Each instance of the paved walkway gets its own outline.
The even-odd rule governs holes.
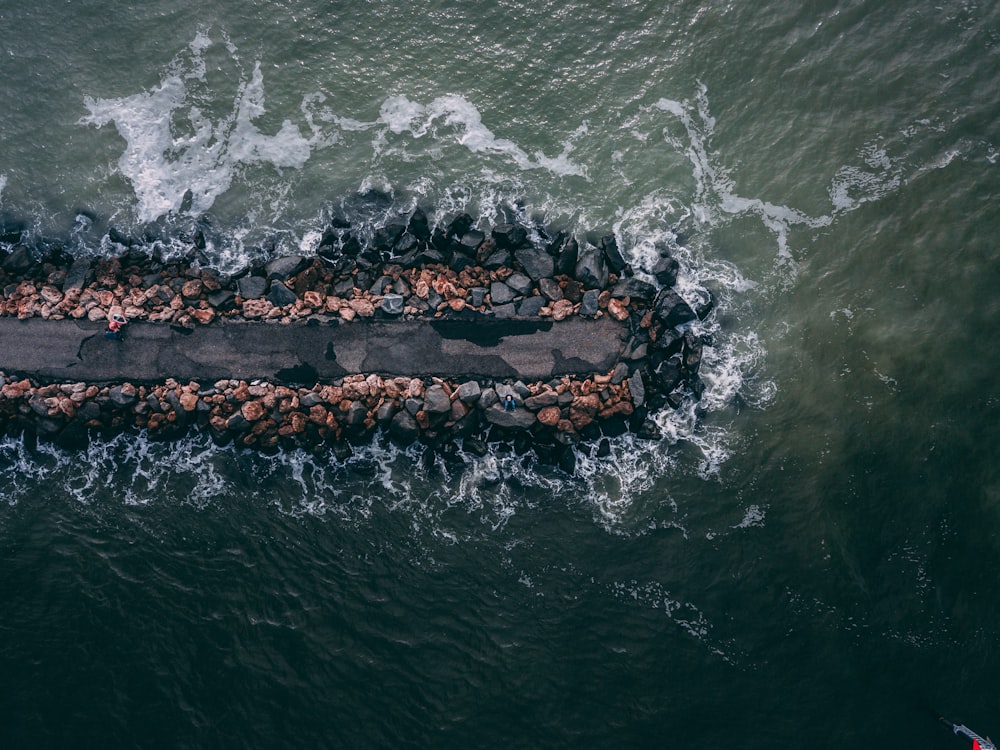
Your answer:
[[[182,333],[166,325],[137,322],[128,325],[128,339],[120,343],[103,338],[104,324],[78,321],[0,318],[0,371],[55,382],[157,382],[169,377],[208,383],[222,378],[265,379],[278,382],[310,384],[358,373],[404,376],[470,377],[538,381],[565,374],[608,373],[621,354],[628,334],[625,326],[613,320],[571,318],[558,323],[541,320],[498,320],[482,317],[476,320],[358,321],[348,324],[315,326],[251,322],[223,322]]]

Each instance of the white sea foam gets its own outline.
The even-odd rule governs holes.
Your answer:
[[[7,185],[8,179],[7,174],[0,174],[0,205],[2,205],[3,197],[3,193]]]
[[[248,80],[242,77],[237,84],[231,114],[214,120],[203,111],[214,102],[201,100],[189,87],[189,81],[205,81],[204,53],[211,43],[205,35],[199,34],[189,48],[189,55],[180,57],[169,66],[158,86],[138,94],[117,98],[85,98],[84,103],[89,112],[79,123],[100,127],[111,123],[127,144],[118,162],[119,170],[131,183],[137,199],[136,213],[139,221],[148,222],[166,214],[180,212],[186,195],[190,194],[190,214],[197,215],[207,211],[221,195],[229,189],[240,170],[250,165],[269,164],[276,168],[301,168],[309,158],[313,147],[320,142],[317,132],[307,139],[290,120],[285,120],[277,133],[267,135],[253,124],[265,111],[264,83],[260,63],[256,63]]]
[[[461,95],[451,94],[435,98],[427,106],[414,101],[403,95],[392,96],[386,99],[381,106],[379,121],[392,133],[398,135],[406,133],[418,140],[430,134],[436,143],[450,139],[476,154],[499,154],[506,157],[522,170],[545,169],[557,175],[586,177],[586,168],[573,162],[569,157],[574,149],[574,141],[587,132],[583,125],[564,143],[562,152],[557,157],[550,157],[540,152],[530,155],[514,142],[505,138],[500,138],[483,123],[481,113],[473,103]],[[386,148],[387,140],[382,134],[373,143],[377,153]]]

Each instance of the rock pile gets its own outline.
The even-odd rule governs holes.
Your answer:
[[[139,248],[118,232],[108,238],[123,250],[119,257],[71,258],[54,245],[41,251],[16,243],[0,253],[0,315],[102,321],[112,306],[121,305],[127,317],[183,327],[212,324],[229,317],[283,323],[454,316],[470,309],[494,316],[563,319],[571,315],[614,317],[632,332],[621,360],[611,372],[535,383],[482,381],[454,382],[437,378],[385,378],[366,372],[306,388],[256,381],[121,383],[106,385],[74,383],[45,384],[0,373],[0,430],[27,433],[69,445],[84,443],[90,434],[141,428],[154,438],[174,438],[193,428],[208,430],[215,440],[268,450],[282,446],[331,447],[340,454],[379,431],[404,444],[420,440],[431,451],[452,452],[458,440],[472,453],[484,451],[489,440],[509,440],[556,463],[572,462],[571,444],[631,430],[648,439],[660,436],[649,412],[700,397],[703,386],[698,376],[704,347],[712,342],[690,331],[690,324],[712,311],[711,297],[692,307],[673,289],[679,266],[666,252],[652,272],[659,286],[634,276],[611,236],[583,246],[561,232],[550,238],[517,225],[499,224],[486,233],[466,213],[433,230],[419,208],[406,222],[382,227],[365,243],[343,221],[327,227],[314,258],[282,256],[229,278],[200,263],[197,237],[186,261],[171,261]],[[508,393],[515,399],[512,411],[502,405]]]

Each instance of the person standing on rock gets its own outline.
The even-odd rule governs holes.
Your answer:
[[[508,393],[505,397],[503,407],[505,411],[514,411],[516,408],[516,404],[513,395]]]
[[[121,341],[125,339],[125,328],[127,321],[120,306],[114,306],[109,310],[108,317],[108,329],[103,336],[107,339]]]

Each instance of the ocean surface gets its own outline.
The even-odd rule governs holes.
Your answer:
[[[1000,327],[1000,5],[981,1],[699,2],[500,0],[489,3],[223,0],[134,3],[0,0],[0,223],[22,226],[29,243],[63,242],[74,254],[107,255],[109,227],[168,246],[201,229],[212,265],[229,272],[272,254],[312,252],[331,217],[345,217],[366,232],[418,205],[443,222],[462,209],[490,221],[512,215],[584,236],[613,233],[641,274],[665,244],[682,261],[681,293],[716,295],[702,403],[656,416],[668,437],[658,444],[616,437],[607,456],[583,447],[574,477],[498,446],[486,458],[422,467],[418,453],[379,443],[344,462],[292,451],[269,456],[216,447],[204,436],[165,445],[126,435],[77,453],[0,437],[0,748],[472,748],[962,748],[938,714],[1000,736],[1000,403],[996,335]]]

